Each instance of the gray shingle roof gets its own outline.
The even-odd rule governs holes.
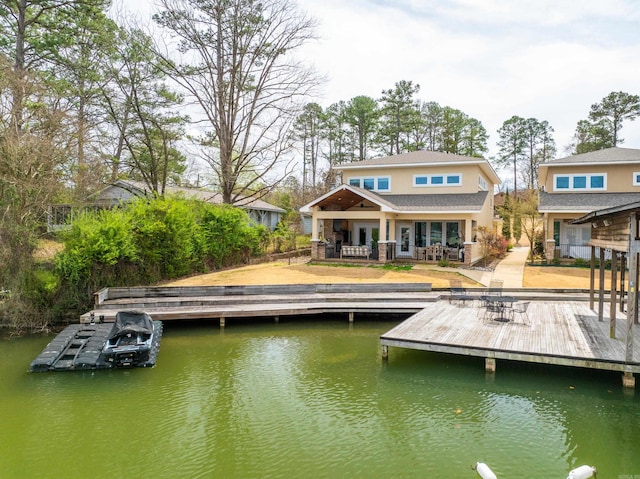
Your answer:
[[[539,212],[561,212],[565,211],[588,212],[624,205],[640,201],[640,193],[556,193],[552,194],[545,192],[539,192]]]
[[[458,155],[435,151],[420,150],[391,156],[381,157],[364,160],[351,163],[344,163],[335,166],[336,169],[367,166],[385,166],[417,164],[423,164],[455,162],[459,162],[477,163],[486,162],[486,159],[479,157],[474,157]]]
[[[640,149],[636,149],[613,147],[600,150],[553,160],[541,164],[540,166],[548,166],[568,164],[598,164],[621,163],[640,163]]]
[[[451,211],[481,211],[482,207],[486,200],[488,192],[481,192],[466,194],[435,194],[413,195],[377,195],[393,205],[394,210],[402,211],[444,212]]]

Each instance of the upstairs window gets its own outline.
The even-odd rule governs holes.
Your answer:
[[[598,174],[592,174],[554,175],[554,191],[606,191],[606,173],[600,173]]]
[[[633,175],[633,186],[640,186],[640,172],[634,172]]]
[[[439,174],[433,174],[431,175],[414,175],[414,179],[413,183],[414,187],[427,187],[431,186],[435,187],[442,186],[461,186],[462,182],[462,174],[449,174],[445,175]]]
[[[484,177],[480,175],[479,177],[478,184],[479,190],[483,191],[487,191],[488,189],[488,184]]]
[[[390,177],[366,177],[364,178],[349,178],[349,185],[358,187],[373,191],[382,192],[390,192]]]

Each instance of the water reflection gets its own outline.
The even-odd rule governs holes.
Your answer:
[[[113,371],[29,375],[23,371],[49,339],[30,338],[0,343],[0,383],[0,418],[3,429],[0,448],[13,453],[0,456],[0,477],[119,477],[133,474],[145,477],[408,477],[475,478],[469,466],[479,460],[487,462],[499,477],[565,477],[570,468],[587,463],[597,465],[601,478],[640,473],[640,459],[635,450],[640,438],[640,415],[637,396],[623,395],[619,375],[499,362],[496,375],[485,375],[482,360],[391,348],[389,363],[382,362],[378,337],[393,326],[388,323],[301,323],[231,326],[223,332],[209,326],[181,329],[173,327],[166,329],[156,368],[149,370]]]

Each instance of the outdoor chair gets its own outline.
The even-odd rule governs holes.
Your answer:
[[[467,300],[473,302],[476,298],[472,295],[468,294],[465,288],[463,288],[462,283],[460,279],[450,279],[450,291],[449,302],[451,303],[454,301],[463,302],[461,303],[465,304]]]
[[[529,317],[527,312],[530,302],[524,302],[520,303],[516,303],[511,310],[511,314],[515,322],[515,314],[519,314],[522,319],[524,325],[529,325],[530,323]]]
[[[498,317],[502,314],[503,310],[497,303],[487,302],[484,306],[483,322],[491,322],[494,318]]]

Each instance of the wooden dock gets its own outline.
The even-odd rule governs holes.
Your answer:
[[[634,330],[632,362],[625,361],[627,323],[625,314],[618,313],[616,335],[613,339],[609,337],[609,320],[599,321],[597,313],[589,309],[588,301],[535,301],[531,302],[528,310],[529,324],[524,324],[517,316],[514,322],[484,321],[484,310],[479,301],[457,304],[441,301],[430,305],[381,336],[384,356],[388,355],[388,346],[481,357],[486,358],[487,370],[495,370],[495,361],[499,359],[608,370],[624,372],[627,380],[633,380],[633,373],[640,373],[640,332],[636,326]]]
[[[428,305],[438,300],[443,293],[432,291],[430,283],[397,283],[375,284],[356,283],[352,284],[271,285],[257,286],[154,287],[106,288],[95,294],[95,308],[80,317],[82,323],[100,320],[111,323],[118,311],[135,309],[147,311],[154,320],[214,319],[219,320],[222,327],[228,318],[271,317],[345,313],[352,322],[355,313],[412,314],[422,310]]]

